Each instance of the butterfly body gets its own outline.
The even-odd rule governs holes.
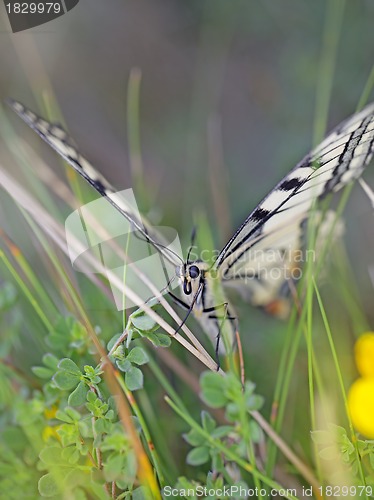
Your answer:
[[[223,291],[221,281],[217,272],[208,264],[200,260],[196,260],[182,265],[177,268],[176,272],[180,282],[181,290],[185,304],[192,310],[194,315],[203,325],[204,329],[212,339],[217,339],[222,334],[227,345],[232,347],[234,340],[234,316],[228,308],[228,302]]]

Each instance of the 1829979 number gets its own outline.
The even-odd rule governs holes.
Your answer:
[[[353,485],[349,486],[342,486],[338,485],[332,486],[326,485],[328,486],[322,486],[318,488],[321,496],[330,497],[344,497],[357,498],[363,496],[372,496],[373,492],[373,488],[369,485],[365,486],[361,485],[362,486],[357,486]]]
[[[34,2],[28,3],[25,2],[21,3],[15,2],[17,3],[10,3],[6,4],[6,8],[9,14],[36,14],[34,13],[43,14],[47,14],[51,13],[58,14],[61,12],[61,4],[57,2],[40,2],[38,3]]]

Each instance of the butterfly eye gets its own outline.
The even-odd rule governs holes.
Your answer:
[[[200,271],[198,267],[194,265],[192,265],[189,269],[189,274],[192,279],[195,279],[200,275]]]

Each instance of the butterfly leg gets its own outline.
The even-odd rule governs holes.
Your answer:
[[[146,300],[145,303],[146,304],[147,304],[154,299],[157,299],[158,301],[158,296],[164,295],[164,293],[167,293],[171,295],[173,299],[173,300],[177,301],[178,297],[174,296],[169,290],[169,288],[175,277],[172,277],[166,285],[165,287],[164,287],[160,290],[158,295],[153,295]],[[186,304],[183,303],[183,305],[187,307]]]
[[[218,332],[216,338],[215,355],[215,359],[217,366],[217,372],[220,368],[219,351],[219,347],[221,336],[221,331],[223,323],[226,319],[235,323],[237,322],[237,318],[228,313],[228,303],[226,302],[216,306],[204,308],[202,312],[208,314],[208,319],[215,319],[217,322],[217,326]],[[192,310],[190,305],[186,303],[176,295],[169,291],[169,294],[175,303],[184,309],[188,311],[187,315],[185,319],[176,331],[178,331],[184,323]],[[221,309],[225,310],[223,315],[214,314],[214,312],[221,310]]]
[[[168,293],[174,302],[178,305],[186,310],[187,310],[190,308],[189,305],[177,296],[173,294],[173,293],[169,291]]]
[[[234,320],[237,318],[233,316],[227,314],[228,312],[228,303],[226,302],[219,305],[203,309],[204,314],[205,313],[208,313],[219,310],[220,309],[224,309],[225,313],[223,317],[221,315],[221,317],[213,315],[209,315],[209,317],[219,319],[223,319]]]
[[[228,303],[226,302],[215,306],[203,309],[203,313],[208,313],[209,319],[213,319],[217,320],[217,325],[218,331],[216,339],[215,355],[215,359],[217,364],[217,372],[220,367],[219,352],[219,346],[221,337],[221,333],[224,322],[226,319],[230,321],[235,322],[237,318],[228,313]],[[209,314],[222,309],[224,310],[224,314],[222,315],[213,314]]]

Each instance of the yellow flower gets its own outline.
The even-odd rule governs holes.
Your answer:
[[[367,437],[373,439],[374,437],[374,332],[367,332],[360,336],[355,345],[355,359],[358,371],[361,377],[354,382],[351,387],[348,394],[348,406],[353,426],[362,434]]]
[[[61,425],[52,425],[48,423],[47,423],[42,432],[42,437],[45,442],[47,442],[50,438],[54,438],[59,441],[61,441],[61,439],[57,432]],[[58,407],[54,405],[50,408],[45,408],[44,413],[45,418],[47,421],[52,420],[54,419],[58,409]]]
[[[42,432],[42,438],[46,443],[51,438],[53,438],[61,442],[61,439],[57,432],[58,430],[61,426],[55,426],[53,427],[49,426],[45,426]]]
[[[370,439],[374,439],[374,377],[362,377],[355,381],[350,388],[348,395],[348,405],[353,426],[362,434]],[[374,362],[374,356],[373,358],[373,364]]]
[[[374,333],[369,332],[360,336],[355,345],[355,357],[357,368],[362,377],[374,377]]]
[[[47,420],[51,420],[54,419],[58,409],[58,407],[54,405],[50,408],[46,408],[44,411],[44,415]]]

